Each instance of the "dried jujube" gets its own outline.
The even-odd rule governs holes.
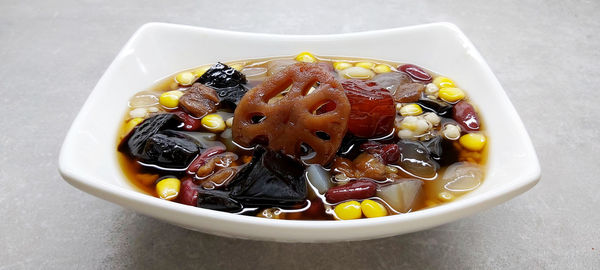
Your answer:
[[[353,79],[343,81],[342,84],[350,103],[350,115],[348,123],[348,131],[359,137],[374,137],[389,135],[393,129],[396,112],[394,102],[392,96],[388,90],[377,85],[377,83],[372,81],[365,81]]]
[[[215,90],[207,86],[203,85],[199,83],[196,83],[189,88],[179,100],[179,104],[187,111],[196,117],[200,118],[208,114],[216,111],[218,104],[220,100]]]

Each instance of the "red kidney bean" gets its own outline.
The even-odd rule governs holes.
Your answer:
[[[373,181],[364,179],[358,179],[350,182],[344,185],[330,188],[325,195],[327,202],[331,203],[335,203],[351,199],[363,199],[371,197],[375,195],[377,186]]]
[[[199,168],[210,158],[218,154],[225,152],[225,148],[222,146],[216,146],[209,148],[203,152],[192,161],[188,167],[187,172],[188,174],[195,175]]]
[[[191,178],[184,178],[181,184],[180,195],[179,193],[178,199],[179,203],[195,206],[197,205],[198,193],[198,185],[194,184]]]
[[[173,113],[183,120],[184,125],[181,129],[188,131],[193,131],[197,130],[202,126],[201,123],[201,119],[196,118],[183,111],[175,111]]]
[[[395,163],[400,157],[400,150],[397,144],[383,144],[376,142],[369,141],[361,145],[361,150],[366,151],[370,154],[377,154],[383,159],[386,164]]]
[[[399,66],[398,69],[399,70],[408,74],[415,80],[428,83],[432,81],[432,78],[430,74],[429,74],[421,68],[415,65],[409,64],[404,64],[406,65]]]
[[[472,105],[465,101],[461,101],[454,105],[453,110],[453,119],[458,122],[465,131],[478,131],[480,128],[480,123],[478,115]]]

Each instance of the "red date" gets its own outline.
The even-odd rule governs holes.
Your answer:
[[[348,131],[358,137],[375,137],[387,135],[392,131],[396,112],[394,102],[391,94],[387,89],[379,87],[377,83],[373,81],[345,80],[342,84],[351,107],[348,123]]]
[[[402,71],[408,74],[415,80],[423,82],[428,83],[432,81],[432,78],[430,74],[429,74],[421,68],[415,65],[410,64],[406,64],[399,67],[398,66],[398,70]]]
[[[372,181],[364,179],[358,179],[350,182],[344,185],[330,188],[325,195],[327,202],[331,203],[335,203],[347,200],[354,199],[363,199],[367,198],[372,197],[376,194],[377,185]]]
[[[480,128],[480,123],[478,115],[472,105],[465,101],[461,101],[454,105],[453,110],[453,119],[459,123],[464,130],[468,132],[473,131],[478,131]]]

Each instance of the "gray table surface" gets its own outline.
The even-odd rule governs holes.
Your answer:
[[[141,268],[258,269],[354,269],[377,268],[458,269],[585,269],[600,268],[600,234],[599,145],[600,30],[600,1],[498,1],[491,2],[451,1],[272,1],[113,1],[85,0],[30,1],[0,0],[0,227],[0,269]],[[137,28],[150,20],[250,32],[305,34],[343,33],[396,27],[448,20],[458,25],[474,43],[499,78],[529,131],[540,159],[543,177],[536,187],[513,200],[467,218],[426,231],[376,240],[327,244],[287,244],[230,239],[189,231],[136,213],[79,191],[62,180],[57,171],[58,152],[66,132],[94,85],[122,46]]]

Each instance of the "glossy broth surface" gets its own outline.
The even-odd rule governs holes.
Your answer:
[[[448,125],[462,126],[452,115],[438,116],[440,121],[437,126],[430,123],[429,129],[422,134],[412,130],[401,134],[416,134],[415,137],[400,137],[401,128],[412,127],[411,121],[402,122],[408,117],[414,117],[417,126],[423,121],[426,110],[421,106],[423,112],[405,116],[400,113],[403,107],[409,108],[418,102],[394,102],[397,111],[392,132],[386,136],[368,138],[364,140],[386,145],[397,144],[401,141],[426,142],[439,136],[443,147],[442,158],[435,160],[439,166],[434,177],[416,175],[400,163],[385,164],[385,179],[373,180],[379,189],[407,179],[415,179],[422,182],[422,186],[406,213],[416,211],[452,201],[473,190],[483,183],[487,153],[487,143],[478,150],[468,149],[471,145],[461,137],[471,133],[483,136],[487,142],[488,138],[481,117],[477,116],[478,129],[474,131],[460,130],[461,139],[452,140],[445,137],[444,128]],[[361,198],[332,203],[327,200],[310,181],[306,181],[308,193],[305,202],[283,207],[246,207],[238,213],[268,218],[322,220],[340,219],[336,206],[349,201],[361,202],[367,199],[375,201],[386,209],[388,215],[405,213],[393,207],[385,200],[376,195],[368,198]],[[161,94],[170,91],[180,91],[184,93],[190,89],[191,84],[182,83],[183,73],[195,73],[194,81],[213,64],[209,64],[177,73],[162,80],[149,89],[141,91],[131,99],[117,139],[117,144],[121,143],[135,126],[132,122],[145,120],[154,115],[184,111],[180,108],[168,108],[161,103]],[[319,63],[330,67],[330,71],[341,81],[349,79],[372,81],[387,73],[401,73],[400,68],[403,64],[388,61],[346,57],[317,57],[310,55]],[[158,170],[154,167],[149,167],[130,155],[117,151],[119,161],[125,176],[131,184],[148,195],[161,197],[157,190],[157,182],[169,176],[183,180],[181,172],[171,172]],[[246,88],[252,89],[278,71],[276,63],[293,63],[302,57],[285,57],[243,60],[224,63],[239,70],[247,79]],[[230,135],[225,132],[214,132],[215,142],[222,142],[226,147],[228,152],[234,153],[237,158],[230,166],[239,172],[252,158],[252,149],[243,149],[231,143]],[[439,97],[442,87],[438,87],[438,92],[433,95],[428,92],[442,76],[426,70],[422,69],[432,77],[433,82],[420,81],[410,74],[414,83],[422,83],[424,87],[419,99],[434,99],[450,106],[456,106],[457,103],[446,102]],[[447,170],[463,164],[471,164],[465,168],[477,168],[478,179],[473,180],[470,174],[465,177],[459,175],[455,181],[443,180]],[[356,178],[340,175],[339,169],[332,167],[335,162],[331,162],[320,167],[330,174],[330,187],[340,186]],[[233,117],[234,109],[230,107],[220,107],[216,113],[222,116],[224,121]],[[365,79],[348,76],[348,67],[372,76]],[[466,96],[458,102],[468,102],[476,110],[476,104],[472,104],[468,97],[468,89],[464,89]],[[201,127],[195,132],[212,133],[209,129]],[[452,83],[454,88],[460,88],[460,82]],[[366,218],[363,208],[362,218]],[[177,203],[179,198],[171,199]],[[394,89],[388,91],[393,95]],[[358,155],[368,153],[364,151]],[[357,149],[361,144],[356,144]]]

